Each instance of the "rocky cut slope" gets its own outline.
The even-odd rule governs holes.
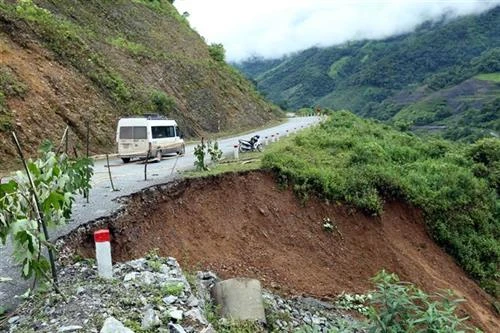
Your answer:
[[[167,0],[122,0],[112,1],[84,0],[61,1],[45,0],[0,0],[0,157],[1,169],[5,169],[15,152],[9,137],[10,130],[15,130],[32,153],[44,138],[56,140],[61,137],[66,125],[70,126],[76,148],[81,145],[86,133],[85,121],[90,120],[92,152],[108,150],[113,146],[116,120],[123,115],[155,112],[177,119],[188,136],[197,136],[220,130],[240,128],[261,125],[277,116],[277,109],[262,99],[249,82],[224,62],[222,48],[208,45],[189,25],[186,19]]]

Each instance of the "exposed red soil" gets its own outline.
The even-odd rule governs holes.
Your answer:
[[[427,292],[450,289],[467,301],[462,307],[461,315],[468,314],[474,323],[487,332],[500,332],[500,320],[492,308],[490,297],[458,267],[454,260],[432,241],[427,233],[422,215],[419,210],[402,203],[387,203],[381,217],[370,217],[343,205],[313,198],[302,204],[291,190],[279,188],[271,174],[253,172],[243,175],[230,175],[198,180],[186,180],[176,186],[155,191],[149,190],[134,196],[127,206],[127,211],[109,224],[113,237],[113,258],[119,261],[140,257],[153,248],[159,248],[160,254],[176,257],[183,267],[190,269],[211,269],[224,278],[241,276],[258,278],[267,287],[285,294],[305,294],[325,298],[334,297],[343,291],[361,293],[373,287],[369,279],[382,269],[397,273],[403,281],[411,281]],[[93,256],[93,245],[91,237],[87,235],[78,251],[85,256]],[[325,217],[331,219],[340,232],[326,232],[322,226]]]

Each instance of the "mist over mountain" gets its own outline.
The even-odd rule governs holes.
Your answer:
[[[257,84],[258,89],[270,99],[284,108],[294,110],[304,107],[320,106],[335,109],[349,109],[360,115],[401,124],[405,127],[418,126],[428,126],[444,129],[444,135],[449,138],[466,138],[471,140],[480,136],[497,135],[500,130],[499,120],[500,78],[500,5],[480,15],[472,15],[452,20],[431,21],[423,23],[413,32],[380,40],[368,40],[348,42],[343,45],[323,48],[315,47],[278,59],[251,58],[235,65]]]
[[[195,29],[211,43],[222,43],[227,51],[227,56],[230,61],[241,61],[253,56],[268,58],[277,58],[312,47],[324,47],[341,44],[348,41],[368,39],[380,39],[411,32],[422,23],[427,21],[438,22],[444,19],[449,20],[471,14],[479,14],[500,4],[500,0],[434,1],[408,0],[386,1],[348,0],[317,0],[303,1],[299,0],[277,1],[254,0],[250,2],[226,0],[201,1],[197,0],[176,0],[174,4],[180,13],[187,12],[189,21]]]

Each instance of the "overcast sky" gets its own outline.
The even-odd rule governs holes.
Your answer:
[[[379,39],[392,35],[410,31],[425,20],[436,19],[445,14],[456,16],[482,12],[500,4],[499,0],[333,0],[177,0],[173,3],[181,13],[188,11],[190,24],[210,43],[222,43],[226,50],[227,61],[238,61],[254,55],[269,58],[277,57],[314,46],[329,46],[357,39]]]

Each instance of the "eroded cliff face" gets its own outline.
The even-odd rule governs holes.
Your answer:
[[[116,121],[120,116],[148,113],[160,113],[177,120],[188,136],[195,137],[229,129],[247,128],[261,125],[277,117],[280,112],[256,93],[251,84],[227,64],[216,60],[210,48],[168,1],[106,1],[90,0],[60,1],[0,1],[0,171],[12,166],[15,153],[10,137],[10,131],[15,130],[27,151],[32,155],[44,139],[59,140],[66,126],[70,126],[70,146],[78,151],[82,148],[86,132],[86,121],[90,122],[91,152],[113,151]]]

